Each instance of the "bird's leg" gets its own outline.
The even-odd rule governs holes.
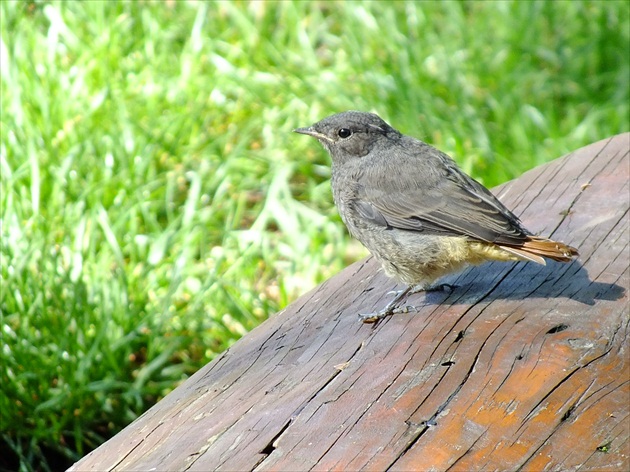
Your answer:
[[[414,307],[408,306],[397,307],[397,304],[406,296],[423,291],[427,292],[432,291],[443,291],[449,293],[453,291],[457,286],[444,283],[428,286],[425,284],[420,284],[412,286],[409,286],[405,289],[398,291],[392,291],[387,293],[395,293],[396,295],[394,299],[390,302],[381,310],[375,313],[359,314],[360,319],[365,323],[374,323],[386,317],[401,313],[407,313]]]
[[[409,307],[395,307],[404,297],[408,295],[410,291],[415,287],[409,285],[407,288],[396,292],[397,294],[392,301],[389,302],[383,309],[379,311],[374,313],[364,314],[359,314],[360,319],[365,323],[374,323],[383,318],[399,313],[407,312]]]

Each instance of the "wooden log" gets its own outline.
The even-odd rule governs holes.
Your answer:
[[[570,264],[493,263],[471,268],[447,281],[457,286],[452,293],[413,294],[408,301],[418,309],[386,319],[377,326],[362,324],[356,314],[380,309],[391,297],[386,292],[398,288],[370,258],[352,265],[253,330],[113,438],[75,464],[70,470],[412,470],[630,470],[629,253],[629,166],[630,132],[592,144],[499,187],[496,192],[531,230],[580,248],[580,259]]]

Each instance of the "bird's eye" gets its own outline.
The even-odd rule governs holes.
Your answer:
[[[346,138],[350,137],[352,135],[352,131],[349,129],[345,128],[341,128],[338,132],[338,136],[345,139]]]

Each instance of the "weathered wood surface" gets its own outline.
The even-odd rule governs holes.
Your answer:
[[[449,280],[458,286],[451,294],[414,294],[409,300],[418,311],[392,317],[375,326],[360,323],[356,314],[381,308],[392,296],[385,293],[396,288],[371,259],[352,265],[252,331],[116,436],[73,466],[72,470],[408,470],[630,470],[629,273],[629,133],[593,144],[535,170],[497,189],[497,193],[531,230],[572,244],[580,249],[579,263],[546,265],[493,263],[471,269]]]

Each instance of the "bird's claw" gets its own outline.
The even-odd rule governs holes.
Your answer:
[[[386,293],[388,295],[392,294],[398,296],[403,292],[405,291],[403,290],[391,290]]]
[[[451,294],[457,287],[457,285],[445,283],[441,283],[441,284],[436,285],[427,289],[427,291],[440,291]]]
[[[376,323],[382,319],[393,315],[400,314],[404,314],[408,313],[412,311],[417,311],[417,307],[410,305],[404,305],[406,306],[395,307],[397,308],[387,307],[379,312],[364,314],[359,314],[359,317],[362,322],[368,324]]]

